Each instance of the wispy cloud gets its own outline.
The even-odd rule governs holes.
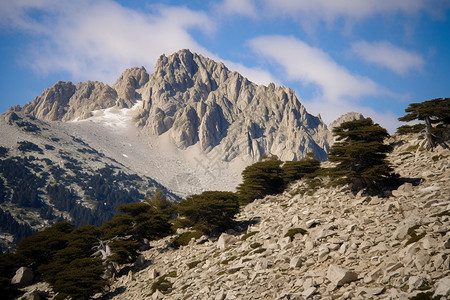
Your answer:
[[[48,73],[59,71],[67,72],[77,79],[81,80],[92,79],[105,81],[110,83],[126,68],[136,65],[142,65],[152,68],[158,57],[163,53],[170,54],[181,49],[186,48],[202,53],[207,52],[193,39],[188,30],[195,28],[208,34],[215,28],[215,24],[210,19],[204,11],[193,11],[183,7],[159,6],[151,12],[139,12],[124,7],[115,2],[108,0],[101,0],[93,1],[89,0],[71,1],[38,0],[34,1],[18,0],[2,5],[5,9],[0,15],[3,27],[7,26],[11,30],[17,30],[33,35],[33,42],[28,45],[28,49],[21,56],[23,64],[39,72]]]
[[[223,2],[219,3],[216,7],[217,10],[228,15],[230,14],[234,14],[243,16],[252,17],[253,18],[257,16],[257,9],[255,5],[255,1],[253,0],[224,0]]]
[[[289,80],[293,80],[300,81],[304,84],[313,84],[320,88],[322,93],[321,97],[330,101],[338,101],[345,97],[357,98],[363,96],[380,94],[384,90],[370,79],[359,75],[353,74],[345,68],[337,63],[321,49],[313,47],[300,40],[293,37],[279,36],[262,36],[249,41],[249,45],[256,53],[272,60],[282,66]]]
[[[418,54],[401,48],[394,45],[387,41],[383,41],[370,43],[365,41],[352,43],[351,51],[365,61],[375,64],[388,69],[400,75],[404,75],[412,70],[421,70],[425,64],[424,59]]]
[[[327,0],[262,0],[262,3],[274,14],[282,14],[297,18],[308,17],[323,20],[330,22],[338,18],[349,18],[358,20],[380,14],[399,13],[407,14],[411,15],[423,11],[436,15],[442,14],[442,9],[450,7],[449,1],[431,0],[410,0],[406,1],[402,0],[335,0],[331,1]]]

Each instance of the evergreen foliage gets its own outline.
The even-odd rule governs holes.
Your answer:
[[[392,146],[382,143],[389,135],[387,131],[369,118],[343,123],[339,126],[333,129],[333,133],[337,136],[337,140],[333,145],[329,154],[329,161],[337,164],[335,167],[328,170],[330,176],[333,184],[349,184],[352,190],[357,191],[364,189],[371,193],[376,193],[380,191],[384,185],[392,180],[395,176],[386,159],[388,153],[392,151]]]
[[[397,132],[396,133],[400,135],[404,135],[412,133],[418,133],[425,129],[425,125],[423,124],[417,124],[413,125],[404,125],[397,128]]]
[[[231,227],[233,223],[234,216],[239,212],[239,204],[237,195],[230,192],[206,191],[199,195],[192,195],[176,204],[176,208],[179,215],[185,217],[194,224],[194,229],[202,232],[208,234],[220,232]]]
[[[298,161],[287,161],[282,165],[283,177],[285,183],[288,184],[294,181],[304,178],[304,177],[313,173],[320,168],[320,161],[314,158],[313,154],[309,153],[306,158]]]
[[[438,98],[436,99],[430,100],[419,103],[412,103],[404,110],[407,114],[399,118],[399,121],[407,122],[417,120],[424,121],[428,146],[432,148],[436,146],[436,144],[441,144],[448,147],[447,141],[448,142],[450,138],[450,98]]]
[[[240,204],[246,204],[251,202],[258,198],[262,198],[267,195],[277,194],[282,192],[286,185],[283,179],[283,171],[281,167],[282,162],[275,155],[269,158],[246,167],[242,173],[243,179],[243,183],[238,186],[237,191],[239,198]]]

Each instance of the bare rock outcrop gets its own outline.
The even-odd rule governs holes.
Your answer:
[[[275,87],[274,83],[267,86],[259,86],[249,81],[238,73],[229,71],[224,65],[186,50],[182,50],[168,57],[162,55],[156,65],[155,70],[144,89],[143,98],[143,107],[138,118],[138,123],[149,135],[160,135],[168,131],[176,146],[186,148],[199,142],[202,150],[207,152],[216,147],[219,154],[223,160],[230,161],[239,156],[253,160],[258,159],[265,154],[272,153],[285,160],[297,160],[312,151],[319,159],[325,159],[328,148],[328,139],[330,134],[320,118],[310,115],[291,89],[284,87]]]
[[[142,96],[137,90],[141,89],[149,80],[149,75],[144,67],[136,67],[125,70],[117,80],[113,86],[113,89],[115,89],[119,98],[118,102],[118,106],[122,108],[130,108],[135,104],[137,100],[141,100]]]
[[[117,92],[109,86],[100,82],[95,82],[89,81],[75,85],[70,82],[64,82],[60,81],[44,91],[40,96],[35,98],[33,102],[23,106],[22,111],[44,121],[70,121],[76,119],[85,119],[92,116],[92,111],[110,107],[115,105],[117,98]]]

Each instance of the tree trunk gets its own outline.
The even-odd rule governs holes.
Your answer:
[[[424,119],[426,127],[425,128],[426,132],[426,136],[428,143],[427,149],[429,145],[432,149],[435,147],[435,142],[431,133],[431,131],[432,127],[431,122],[429,117],[425,117],[425,119]]]

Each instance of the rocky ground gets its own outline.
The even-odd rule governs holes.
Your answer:
[[[440,148],[430,153],[423,149],[424,139],[416,138],[404,143],[399,143],[390,157],[392,163],[399,174],[417,184],[405,183],[389,197],[384,198],[354,195],[345,187],[334,189],[320,189],[312,196],[297,194],[303,182],[298,182],[283,194],[257,200],[243,209],[237,219],[243,221],[255,221],[244,233],[224,234],[216,241],[210,240],[202,243],[192,240],[190,244],[177,250],[167,248],[168,239],[153,242],[152,249],[142,253],[147,261],[149,267],[117,278],[112,287],[114,299],[360,299],[408,299],[420,293],[431,292],[436,296],[445,294],[449,297],[450,279],[450,187],[449,183],[450,151]],[[165,295],[151,290],[152,284],[168,274],[165,280],[172,284],[172,290]],[[287,238],[288,230],[301,228],[307,231]]]
[[[303,195],[299,193],[303,186],[303,181],[297,182],[282,194],[257,200],[243,208],[237,218],[247,230],[224,233],[217,239],[200,238],[176,250],[168,247],[171,237],[150,243],[153,248],[143,252],[137,263],[121,276],[115,278],[108,294],[95,296],[99,299],[271,299],[409,299],[422,293],[428,293],[436,299],[450,299],[450,187],[449,182],[450,150],[441,148],[425,152],[423,137],[410,137],[407,143],[391,139],[397,146],[389,158],[397,173],[408,180],[388,197],[374,197],[352,194],[347,187],[318,189],[313,195]],[[156,285],[172,287],[164,294],[151,288]],[[30,292],[50,288],[37,284],[26,289]]]

